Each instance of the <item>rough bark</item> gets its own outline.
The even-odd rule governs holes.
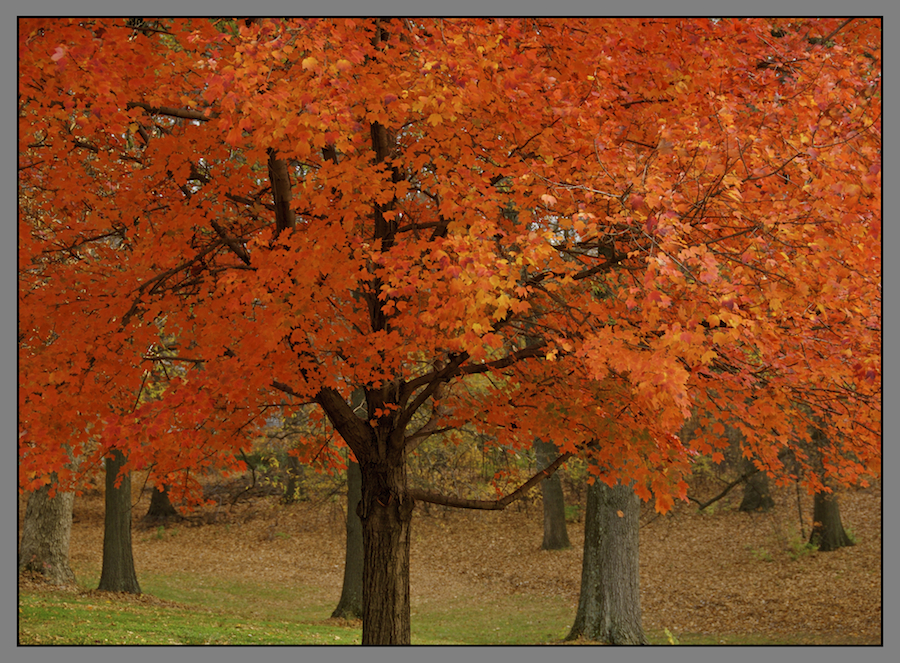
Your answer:
[[[558,550],[570,548],[571,544],[568,536],[565,515],[565,501],[561,479],[558,473],[554,473],[540,482],[541,487],[543,507],[543,538],[541,549],[546,550]],[[547,467],[558,455],[558,450],[554,444],[535,438],[535,445],[538,467]]]
[[[49,497],[49,484],[29,494],[18,555],[18,573],[33,572],[40,574],[51,583],[62,585],[75,584],[75,575],[69,564],[69,547],[74,499],[74,492],[58,493],[53,497]]]
[[[359,466],[356,462],[350,461],[347,468],[348,484],[345,564],[342,591],[338,604],[331,616],[335,618],[353,619],[362,618],[363,612],[363,577],[364,553],[362,523],[357,512],[362,492],[362,476]]]
[[[98,589],[107,591],[122,592],[137,594],[141,593],[135,571],[133,559],[131,529],[131,480],[130,473],[125,473],[118,488],[116,482],[120,470],[127,460],[120,450],[112,450],[112,456],[106,459],[105,480],[105,511],[103,553],[101,576]]]
[[[411,521],[414,503],[406,491],[407,478],[405,458],[399,462],[361,461],[362,493],[359,510],[363,533],[364,550],[363,615],[362,645],[393,645],[410,643],[410,615],[409,564]]]
[[[630,487],[619,485],[610,488],[598,480],[588,488],[585,522],[584,552],[580,596],[575,622],[566,639],[571,640],[581,637],[613,644],[647,644],[641,621],[639,582],[639,525],[640,503]]]
[[[850,538],[843,527],[840,514],[837,496],[835,493],[816,493],[814,499],[813,526],[809,542],[818,546],[818,550],[822,552],[833,551],[843,547],[853,546],[854,542]]]

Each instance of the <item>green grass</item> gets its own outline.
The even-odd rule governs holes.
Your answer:
[[[255,618],[247,619],[233,613],[225,613],[193,607],[175,607],[121,602],[98,595],[59,594],[42,592],[38,594],[22,594],[19,603],[19,644],[131,644],[288,644],[359,643],[359,634],[354,629],[326,624],[305,624],[295,621]]]
[[[545,598],[514,594],[489,602],[474,602],[470,599],[460,598],[440,605],[430,604],[413,606],[411,617],[412,640],[415,645],[417,640],[438,644],[505,645],[524,645],[558,643],[567,635],[576,608],[555,597]]]
[[[149,602],[136,602],[101,593],[81,594],[63,591],[21,591],[19,598],[19,643],[23,645],[78,644],[92,645],[191,644],[242,645],[278,644],[289,645],[360,644],[361,626],[328,619],[334,605],[323,601],[313,589],[199,578],[186,575],[150,576],[139,579],[145,595],[180,604],[175,606]],[[412,643],[435,645],[474,644],[530,645],[561,643],[568,632],[576,608],[559,598],[539,599],[531,595],[512,594],[484,603],[463,597],[439,603],[414,604],[412,608]],[[788,634],[777,639],[759,635],[674,633],[647,629],[648,640],[655,645],[878,644],[866,641],[848,642],[846,636],[835,636],[835,643],[820,635]],[[80,569],[79,580],[84,588],[96,588],[98,573]]]

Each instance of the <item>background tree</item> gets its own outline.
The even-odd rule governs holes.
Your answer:
[[[153,485],[150,500],[147,512],[144,516],[143,521],[150,524],[165,522],[171,519],[179,517],[178,511],[171,502],[165,484],[161,487]]]
[[[844,547],[856,545],[844,529],[841,519],[838,498],[830,486],[828,490],[815,493],[813,508],[813,523],[809,543],[815,545],[821,552],[829,552]],[[821,428],[817,427],[813,430],[812,439],[815,446],[813,453],[819,463],[823,462],[823,455],[828,446],[828,437]]]
[[[410,522],[415,499],[476,508],[503,508],[518,491],[491,501],[432,494],[408,486],[407,459],[435,431],[465,424],[511,450],[552,438],[562,455],[589,453],[610,484],[624,483],[663,512],[684,495],[693,452],[721,457],[722,431],[710,425],[689,447],[670,434],[696,406],[741,429],[758,468],[790,480],[779,451],[794,444],[805,407],[835,430],[824,473],[797,454],[809,489],[823,489],[823,473],[844,482],[878,472],[880,459],[880,22],[875,20],[366,20],[157,21],[154,31],[137,31],[116,20],[23,20],[19,36],[19,182],[29,211],[20,227],[20,488],[33,489],[55,470],[63,487],[79,478],[61,471],[72,453],[96,462],[119,444],[132,467],[145,467],[178,498],[196,496],[206,469],[234,466],[261,414],[275,402],[288,413],[312,403],[361,465],[364,549],[363,643],[408,643]],[[130,411],[145,365],[163,361],[182,364],[162,398]],[[610,399],[620,408],[619,435],[600,435]],[[341,464],[340,455],[326,445],[300,460]],[[178,354],[158,350],[160,330],[179,338]],[[357,388],[365,393],[367,420],[355,415],[350,397]],[[433,404],[442,389],[447,410]]]
[[[565,500],[561,478],[555,473],[540,482],[542,498],[543,520],[543,537],[541,548],[547,550],[559,550],[571,547],[566,526]],[[547,467],[558,455],[557,448],[552,443],[537,439],[534,442],[538,468]]]
[[[738,509],[742,511],[770,511],[774,506],[774,499],[771,494],[768,477],[766,473],[758,470],[748,458],[741,458],[741,465],[742,472],[746,477],[742,499]]]
[[[361,521],[356,511],[361,499],[361,475],[358,463],[348,460],[347,473],[347,499],[345,561],[341,595],[337,606],[332,614],[332,618],[359,619],[363,614],[363,605],[362,601],[364,553]]]

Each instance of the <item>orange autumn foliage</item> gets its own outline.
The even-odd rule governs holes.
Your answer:
[[[50,478],[70,483],[114,446],[177,489],[190,491],[206,466],[229,466],[268,412],[315,402],[361,463],[385,458],[385,448],[410,452],[431,431],[471,423],[502,444],[522,447],[538,436],[591,460],[595,473],[607,482],[635,480],[636,491],[665,511],[684,491],[695,454],[712,454],[725,443],[715,422],[737,426],[748,436],[745,453],[774,475],[788,477],[783,450],[794,450],[812,490],[826,478],[808,452],[810,424],[828,429],[824,473],[848,483],[879,472],[881,421],[881,22],[873,19],[735,20],[676,19],[158,20],[139,30],[120,19],[37,19],[19,24],[19,483],[28,490]],[[160,400],[139,402],[148,370],[179,365]],[[710,420],[690,442],[674,435],[692,411]],[[369,421],[356,418],[348,403],[354,388],[365,388]]]

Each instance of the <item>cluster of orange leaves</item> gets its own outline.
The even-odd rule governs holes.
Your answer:
[[[786,476],[781,450],[793,449],[808,485],[818,489],[825,478],[806,446],[811,424],[827,427],[829,444],[816,450],[835,479],[852,482],[879,469],[881,411],[880,22],[876,20],[486,20],[166,20],[139,31],[119,19],[27,19],[19,25],[19,486],[75,480],[114,446],[126,450],[132,467],[153,466],[156,477],[189,490],[205,466],[233,466],[251,431],[274,409],[293,412],[328,388],[348,399],[354,388],[408,384],[465,355],[440,408],[444,426],[476,425],[498,443],[522,448],[539,436],[589,458],[602,481],[635,481],[637,492],[664,510],[685,493],[684,478],[697,454],[719,456],[724,422],[747,433],[746,454],[772,473]],[[275,236],[267,161],[272,153],[290,164],[295,230]],[[172,377],[162,398],[144,404],[139,395],[153,366]],[[380,164],[371,155],[375,125],[390,128],[394,151]],[[372,410],[372,426],[390,426],[412,400]],[[691,442],[674,434],[693,411],[707,421]],[[376,208],[392,231],[380,237],[373,227]]]

